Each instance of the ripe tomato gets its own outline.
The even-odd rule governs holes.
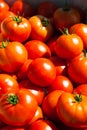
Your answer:
[[[19,14],[20,15],[24,17],[32,17],[30,16],[34,15],[34,9],[32,5],[28,2],[23,0],[16,0],[16,2],[15,0],[11,6],[10,10],[17,15]]]
[[[0,69],[4,71],[9,73],[10,72],[17,72],[19,68],[23,65],[24,61],[27,60],[28,56],[27,50],[26,49],[22,43],[18,42],[0,42]]]
[[[57,11],[54,12],[53,19],[54,23],[57,29],[62,28],[60,29],[68,28],[77,23],[80,23],[80,18],[81,20],[80,15],[80,14],[78,10],[72,7],[73,8],[69,8],[65,6],[66,7],[61,7],[55,10]]]
[[[36,121],[29,126],[29,129],[26,130],[36,130],[34,129],[41,130],[48,130],[46,129],[53,130],[58,130],[54,124],[50,121],[48,120],[44,120],[40,119]]]
[[[19,91],[15,93],[14,92],[5,94],[6,95],[1,95],[0,102],[0,120],[9,125],[16,126],[22,126],[27,124],[33,117],[36,111],[38,106],[37,103],[36,99],[35,98],[32,93],[27,90],[21,88],[20,90],[19,88]]]
[[[6,20],[5,18],[1,24],[1,31],[5,37],[11,41],[15,41],[22,42],[26,41],[29,37],[31,30],[31,25],[29,21],[25,18],[21,16],[14,16],[12,17],[7,17]]]
[[[28,73],[28,78],[35,84],[40,86],[41,87],[45,87],[49,85],[53,82],[56,77],[56,69],[54,65],[51,61],[50,59],[44,58],[36,58],[36,59],[32,61],[30,65],[29,66],[28,71],[27,75]]]
[[[55,90],[47,94],[43,100],[42,104],[42,108],[43,112],[48,119],[53,121],[58,122],[59,121],[59,117],[58,119],[56,108],[57,102],[59,98],[59,96],[64,92],[61,90]]]
[[[83,49],[83,42],[81,38],[76,34],[69,34],[67,31],[69,30],[66,30],[66,34],[61,34],[63,35],[59,36],[56,42],[55,46],[54,50],[55,48],[55,53],[60,57],[66,59],[71,59],[75,57],[81,53]]]
[[[4,11],[8,11],[10,8],[8,4],[3,0],[0,0],[0,13]]]
[[[81,37],[81,38],[83,41],[84,49],[87,49],[87,24],[81,23],[77,23],[79,24],[76,24],[70,27],[69,31],[71,34],[74,33]]]
[[[35,15],[31,17],[30,16],[29,21],[31,25],[31,31],[30,38],[36,40],[46,41],[53,35],[54,31],[53,25],[52,25],[50,20],[42,15]]]
[[[3,94],[7,94],[8,92],[12,92],[16,93],[18,91],[19,87],[18,82],[11,76],[7,74],[0,74],[0,95]]]
[[[43,15],[44,16],[48,18],[52,18],[54,13],[57,8],[57,6],[54,2],[48,1],[44,1],[40,3],[39,2],[37,9],[37,14]],[[47,9],[47,13],[46,11]]]
[[[76,95],[66,92],[65,92],[61,94],[58,101],[57,106],[57,110],[58,116],[62,122],[68,126],[78,128],[87,128],[87,108],[86,110],[87,106],[87,96],[81,95]]]
[[[28,58],[33,59],[40,58],[41,57],[45,57],[49,58],[51,56],[51,52],[49,48],[44,42],[37,40],[31,40],[27,42],[26,41],[25,46],[28,52]]]
[[[52,84],[48,87],[48,91],[59,90],[60,90],[72,93],[73,91],[73,84],[69,78],[65,76],[61,75],[57,76],[56,77]]]
[[[19,81],[19,87],[22,88],[26,89],[32,93],[35,97],[39,105],[41,105],[45,95],[45,93],[43,89],[44,88],[39,87],[31,82],[30,80],[26,79],[24,81],[23,79],[20,83]]]

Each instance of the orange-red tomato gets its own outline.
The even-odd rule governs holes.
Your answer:
[[[8,3],[3,0],[0,0],[0,13],[4,11],[8,11],[10,9],[9,4],[6,4]]]

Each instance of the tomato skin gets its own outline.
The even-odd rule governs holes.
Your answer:
[[[81,95],[81,97],[80,96],[80,95],[78,96],[79,100],[78,98],[77,100],[75,96],[77,95],[75,95],[70,93],[64,92],[64,94],[63,92],[59,98],[57,105],[57,110],[58,116],[62,122],[68,126],[78,128],[87,128],[87,108],[86,110],[87,106],[87,97],[83,95]],[[80,98],[82,99],[80,101]]]
[[[54,31],[53,25],[52,25],[50,20],[42,15],[35,15],[31,17],[30,16],[29,21],[31,25],[31,31],[30,38],[34,40],[40,40],[44,42],[46,41],[53,35]]]
[[[32,61],[33,62],[29,65],[28,72],[28,78],[35,84],[40,86],[41,87],[46,87],[52,83],[56,76],[56,69],[54,65],[51,61],[52,60],[50,60],[46,58],[36,58],[36,59]]]
[[[83,23],[79,23],[77,24],[76,24],[70,27],[69,31],[70,33],[74,33],[81,37],[81,38],[83,41],[84,49],[87,49],[87,25]]]
[[[55,79],[48,89],[49,92],[55,90],[62,90],[63,91],[72,93],[73,91],[73,87],[74,89],[73,84],[69,78],[65,76],[61,75],[58,76],[57,75]]]
[[[75,57],[81,53],[83,49],[83,41],[82,40],[78,35],[74,34],[63,34],[59,37],[58,38],[56,42],[55,46],[54,50],[55,48],[55,52],[60,58],[67,59],[71,59]]]
[[[28,54],[26,49],[22,43],[18,42],[4,42],[4,46],[1,41],[0,43],[0,47],[1,45],[0,52],[0,58],[1,56],[0,61],[0,69],[4,71],[9,73],[12,72],[17,72],[20,67],[21,67],[24,62],[24,61],[28,59]],[[4,47],[5,45],[5,49]]]
[[[4,11],[8,11],[10,8],[8,4],[3,0],[1,0],[0,3],[0,13]]]
[[[30,125],[28,130],[36,130],[34,129],[43,130],[48,130],[46,129],[54,130],[58,130],[54,124],[50,121],[48,120],[46,120],[42,119],[44,120],[40,119],[36,121]]]
[[[76,9],[75,8],[65,9],[63,7],[61,8],[56,9],[55,13],[54,11],[53,20],[55,25],[57,29],[59,29],[70,28],[73,24],[80,23],[80,19],[81,20],[79,11]]]
[[[40,58],[41,57],[45,57],[49,58],[51,56],[51,52],[49,48],[44,42],[37,40],[31,40],[27,42],[26,41],[25,46],[28,52],[28,58],[33,59]]]
[[[19,86],[17,81],[11,76],[7,74],[0,74],[0,95],[3,94],[5,94],[9,92],[14,92],[15,93],[19,90]]]
[[[28,123],[33,117],[36,111],[38,106],[37,103],[37,102],[35,98],[32,94],[32,93],[27,90],[21,88],[15,95],[14,91],[13,93],[7,93],[7,95],[3,95],[1,96],[0,105],[0,119],[5,123],[12,126],[22,126],[27,124],[25,123]],[[17,97],[14,97],[15,96]],[[15,98],[17,99],[14,99]]]
[[[25,18],[21,16],[14,16],[12,17],[7,17],[6,20],[5,18],[1,24],[1,31],[5,37],[11,41],[14,41],[23,42],[27,40],[29,38],[31,30],[31,25],[29,21]],[[18,22],[19,21],[21,22]]]

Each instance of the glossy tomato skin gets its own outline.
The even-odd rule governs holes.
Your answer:
[[[28,130],[36,130],[34,129],[43,130],[48,130],[46,129],[54,130],[58,130],[54,124],[50,121],[48,120],[43,120],[41,119],[36,121],[30,125]]]
[[[71,34],[74,33],[81,37],[81,38],[83,41],[84,49],[87,49],[87,25],[83,23],[79,23],[77,24],[76,24],[70,27],[69,31]]]
[[[51,61],[50,59],[44,58],[36,58],[36,59],[32,61],[33,62],[29,65],[28,72],[28,78],[35,84],[40,86],[41,87],[45,87],[51,84],[56,77],[56,69],[54,65]]]
[[[81,53],[83,49],[83,41],[82,40],[78,35],[74,34],[63,34],[59,37],[58,38],[56,42],[55,46],[54,50],[55,48],[55,52],[60,58],[67,59],[71,59],[75,57]]]
[[[3,0],[1,0],[0,3],[0,12],[7,11],[10,9],[9,5]]]
[[[36,111],[38,106],[37,103],[36,99],[35,98],[32,94],[32,93],[27,90],[21,88],[15,95],[14,91],[13,93],[7,93],[6,95],[2,95],[1,97],[0,104],[0,113],[1,117],[0,115],[1,118],[0,119],[5,123],[12,126],[23,126],[27,124],[33,117]]]
[[[42,15],[35,15],[31,17],[30,16],[29,21],[31,25],[31,31],[30,38],[36,40],[40,40],[44,42],[48,40],[53,34],[54,33],[54,29],[52,24],[50,20],[50,19],[47,18]]]
[[[0,42],[0,47],[1,45],[0,52],[0,58],[1,56],[0,61],[0,69],[4,71],[9,73],[12,72],[17,72],[20,67],[21,67],[24,62],[24,61],[28,59],[28,54],[26,49],[22,43],[18,42],[3,42],[5,43]]]
[[[0,74],[0,95],[3,94],[5,94],[9,92],[14,92],[15,93],[19,90],[19,86],[17,81],[11,76],[7,74]]]
[[[14,41],[23,42],[27,40],[29,38],[31,30],[31,25],[29,21],[25,18],[21,16],[14,16],[12,17],[8,17],[4,20],[3,21],[1,24],[1,31],[5,37],[11,41]]]
[[[26,41],[25,46],[28,52],[28,58],[33,59],[40,58],[41,57],[45,57],[49,58],[51,55],[51,53],[50,48],[46,45],[47,44],[43,42],[38,40],[31,40],[27,42]]]
[[[60,29],[69,28],[74,24],[79,23],[81,18],[80,19],[80,14],[78,10],[74,8],[68,8],[70,9],[64,8],[63,7],[61,8],[56,9],[55,13],[54,11],[53,20],[55,25],[57,29]]]

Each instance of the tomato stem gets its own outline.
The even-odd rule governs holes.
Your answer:
[[[82,97],[81,93],[79,94],[75,94],[75,96],[74,97],[77,102],[81,102],[82,101]]]
[[[42,21],[43,26],[46,27],[49,25],[49,20],[47,18],[43,18]]]
[[[4,42],[3,40],[2,43],[0,47],[1,48],[6,48],[9,43],[8,41]]]
[[[14,16],[13,19],[13,20],[17,22],[18,24],[22,22],[22,18],[19,17],[19,15],[18,16]]]
[[[10,104],[15,105],[18,103],[18,96],[16,95],[8,95],[7,100]]]

